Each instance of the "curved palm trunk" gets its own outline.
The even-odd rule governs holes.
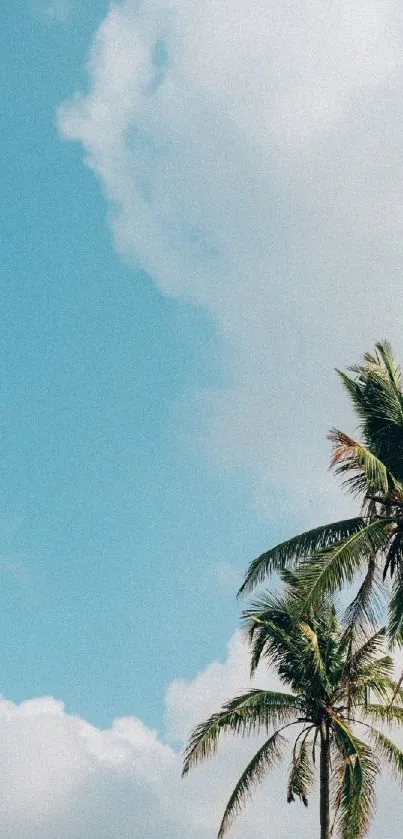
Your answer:
[[[329,727],[327,722],[323,722],[320,731],[320,839],[330,839],[330,748]]]

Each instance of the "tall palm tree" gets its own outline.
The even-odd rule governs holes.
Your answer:
[[[298,567],[302,599],[305,608],[328,593],[332,593],[353,582],[360,572],[365,572],[358,592],[349,609],[348,619],[357,622],[373,619],[373,610],[376,605],[376,587],[382,574],[384,579],[389,573],[394,582],[389,607],[389,632],[394,639],[403,634],[403,395],[402,374],[394,359],[390,344],[385,342],[376,344],[375,355],[366,354],[362,364],[350,368],[349,375],[338,371],[360,421],[361,440],[358,441],[334,428],[330,433],[333,449],[331,464],[336,473],[342,475],[345,488],[361,500],[361,514],[353,518],[327,524],[299,535],[268,550],[252,562],[239,593],[248,592],[272,573],[284,569]]]
[[[403,694],[392,681],[393,661],[383,651],[385,632],[380,629],[351,652],[351,629],[342,627],[331,602],[323,603],[302,622],[298,616],[293,590],[289,588],[288,597],[277,598],[272,595],[263,596],[244,615],[251,648],[251,670],[253,674],[262,659],[276,670],[283,684],[289,688],[288,693],[254,689],[232,699],[192,732],[185,752],[183,774],[197,764],[215,753],[220,736],[225,733],[244,736],[263,731],[268,735],[242,774],[226,806],[218,834],[219,839],[227,832],[252,789],[281,759],[287,742],[284,732],[295,729],[287,788],[287,802],[293,802],[297,797],[306,805],[315,779],[315,756],[319,751],[320,839],[330,839],[335,827],[341,839],[359,839],[366,834],[374,808],[374,782],[383,759],[390,764],[395,773],[403,774],[403,752],[375,724],[379,723],[403,723]],[[390,698],[397,692],[397,704],[391,707]],[[291,575],[287,575],[287,582],[293,581]]]

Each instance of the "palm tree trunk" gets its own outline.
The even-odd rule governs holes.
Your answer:
[[[330,839],[330,749],[329,726],[326,720],[321,723],[320,736],[320,839]]]

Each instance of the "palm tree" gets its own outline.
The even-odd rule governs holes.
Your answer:
[[[249,592],[270,574],[284,569],[297,567],[304,608],[354,581],[360,572],[365,572],[360,588],[349,609],[348,618],[357,624],[374,619],[374,609],[377,605],[377,584],[389,574],[394,581],[389,607],[389,632],[392,638],[403,637],[403,396],[401,371],[395,361],[389,343],[377,343],[374,355],[366,354],[362,364],[350,368],[349,375],[338,371],[360,421],[361,442],[336,429],[330,432],[333,449],[331,464],[336,473],[342,475],[345,488],[361,500],[361,514],[353,518],[328,524],[306,532],[286,541],[265,552],[251,563],[239,593]]]
[[[331,602],[324,603],[303,622],[298,616],[293,589],[288,587],[288,597],[278,598],[270,594],[260,598],[244,615],[251,648],[251,674],[262,660],[275,668],[283,684],[289,688],[289,693],[254,689],[232,699],[192,732],[185,752],[183,774],[216,752],[219,739],[223,733],[245,736],[263,731],[269,734],[243,772],[226,806],[218,834],[219,839],[228,831],[252,789],[282,758],[287,741],[284,733],[293,728],[296,734],[291,751],[291,763],[287,787],[287,802],[293,802],[297,797],[306,805],[315,779],[315,756],[319,751],[320,839],[330,839],[336,826],[340,839],[359,839],[366,834],[374,807],[374,782],[382,760],[386,760],[395,772],[403,774],[403,753],[374,723],[401,723],[403,719],[403,692],[397,689],[397,704],[390,706],[390,700],[396,690],[392,677],[393,661],[383,651],[385,632],[379,629],[355,650],[351,651],[351,629],[342,628]],[[293,582],[291,575],[286,575],[287,583]]]

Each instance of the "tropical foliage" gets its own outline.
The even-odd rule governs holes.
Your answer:
[[[385,722],[390,724],[403,722],[403,693],[393,681],[393,661],[384,651],[385,630],[379,630],[355,647],[353,630],[340,624],[334,607],[329,600],[316,609],[311,608],[309,617],[301,621],[293,574],[285,573],[286,590],[283,598],[265,594],[243,615],[251,650],[251,669],[253,674],[261,661],[275,669],[287,691],[251,690],[228,701],[220,710],[193,730],[185,753],[183,773],[214,754],[222,734],[242,736],[265,732],[266,738],[243,772],[227,804],[218,833],[219,839],[227,832],[256,784],[280,762],[288,742],[287,734],[294,730],[287,788],[287,802],[299,798],[306,806],[315,778],[317,752],[319,756],[321,839],[328,839],[335,828],[342,839],[360,839],[367,831],[374,808],[374,784],[382,761],[388,763],[396,773],[403,774],[403,753],[378,725]]]
[[[403,775],[403,753],[386,733],[385,726],[403,724],[403,674],[397,685],[393,679],[393,661],[385,650],[391,641],[403,642],[403,379],[388,342],[377,343],[374,354],[365,354],[362,363],[339,375],[359,419],[359,440],[335,428],[329,434],[332,445],[331,469],[342,478],[344,488],[361,502],[359,515],[342,521],[333,522],[298,535],[266,551],[251,563],[239,594],[249,593],[274,573],[283,581],[283,595],[264,594],[243,614],[250,647],[252,675],[261,662],[276,670],[286,691],[251,690],[227,702],[222,709],[194,729],[185,752],[183,773],[215,753],[222,734],[249,735],[264,731],[266,738],[240,777],[226,807],[218,835],[223,837],[255,786],[282,759],[290,732],[294,729],[287,789],[288,803],[298,798],[306,805],[315,780],[317,755],[319,759],[319,774],[321,839],[330,839],[335,829],[341,839],[359,839],[366,834],[374,808],[374,784],[382,762],[389,764],[395,774]],[[336,592],[346,587],[350,593],[354,583],[356,592],[340,623],[332,601]],[[386,629],[376,629],[380,615],[385,616],[384,582],[390,578],[392,584]]]
[[[402,375],[388,342],[376,344],[375,353],[365,355],[362,364],[350,368],[348,374],[339,372],[360,423],[360,441],[356,440],[336,428],[329,433],[333,448],[331,466],[343,479],[344,487],[361,501],[361,515],[347,520],[331,523],[299,535],[265,552],[251,563],[239,593],[249,592],[271,574],[286,569],[297,569],[303,608],[319,602],[322,597],[354,582],[361,572],[360,588],[348,612],[348,620],[356,625],[375,621],[379,598],[381,578],[391,577],[393,586],[389,606],[389,635],[396,640],[403,636],[403,404]]]

